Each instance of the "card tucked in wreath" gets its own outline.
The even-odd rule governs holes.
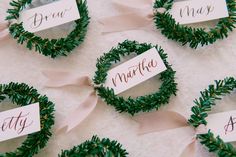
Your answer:
[[[22,136],[36,132],[40,131],[40,118],[39,107],[39,103],[35,103],[37,104],[33,104],[2,112],[0,112],[0,142],[3,141]]]
[[[1,10],[5,10],[6,12],[0,11],[0,39],[4,39],[10,33],[14,39],[16,39],[18,44],[24,45],[30,50],[34,50],[46,56],[50,56],[51,58],[55,58],[59,56],[66,56],[84,41],[86,34],[90,18],[89,19],[88,13],[87,2],[83,0],[62,0],[51,2],[50,4],[44,5],[40,7],[27,10],[27,7],[33,2],[30,0],[15,0],[17,1],[10,0],[10,9],[7,9],[7,6],[0,5]],[[73,30],[65,37],[60,38],[56,39],[43,38],[34,34],[34,32],[40,31],[49,28],[64,24],[71,21],[74,21],[75,25],[73,26]]]
[[[139,55],[112,69],[107,72],[107,79],[105,83],[105,87],[111,88],[114,90],[114,94],[119,94],[125,91],[134,86],[139,84],[160,73],[166,70],[166,66],[165,65],[160,57],[159,53],[157,52],[156,48],[153,48]]]
[[[44,30],[44,29],[48,29],[62,24],[76,20],[78,20],[80,17],[76,1],[74,0],[61,0],[52,3],[31,9],[23,11],[20,15],[20,20],[23,24],[24,29],[32,33]]]
[[[158,110],[163,105],[167,104],[172,95],[176,95],[177,89],[175,79],[175,72],[167,61],[167,54],[165,54],[163,49],[157,45],[155,45],[144,43],[139,44],[137,41],[131,41],[127,40],[118,44],[117,48],[113,48],[98,59],[96,64],[97,70],[93,79],[93,80],[86,76],[79,77],[78,75],[72,73],[66,72],[44,71],[45,76],[49,79],[45,86],[50,87],[61,87],[70,85],[79,86],[87,86],[92,87],[92,91],[88,97],[79,106],[61,125],[60,129],[68,125],[67,132],[76,126],[86,117],[92,112],[96,105],[98,100],[98,96],[102,98],[107,104],[115,107],[118,112],[126,112],[133,115],[139,112],[148,112],[152,110]],[[158,91],[144,96],[139,96],[135,98],[128,97],[127,99],[121,96],[118,96],[118,94],[158,74],[160,74],[160,79],[162,84]],[[123,57],[132,54],[138,55],[132,59],[117,66],[110,70],[112,63],[117,63]]]
[[[0,84],[0,103],[7,98],[12,101],[12,103],[19,105],[20,107],[16,109],[5,111],[0,113],[0,126],[1,124],[0,133],[0,141],[8,140],[9,139],[25,135],[29,135],[27,137],[20,146],[16,148],[16,150],[9,152],[1,152],[0,156],[3,157],[15,156],[20,157],[20,156],[31,157],[39,152],[39,150],[46,146],[48,141],[52,134],[51,129],[54,124],[54,104],[50,101],[48,99],[45,95],[40,95],[37,90],[23,83],[20,84],[12,82],[8,84]]]
[[[102,33],[107,33],[127,30],[140,28],[148,25],[154,22],[156,26],[161,32],[164,35],[169,39],[175,40],[183,45],[189,44],[190,48],[196,48],[200,45],[202,46],[211,44],[215,42],[219,39],[223,39],[227,37],[229,33],[235,28],[236,18],[236,4],[235,0],[216,0],[218,1],[210,0],[196,0],[180,1],[176,2],[173,0],[155,0],[154,5],[152,0],[113,0],[115,6],[123,13],[120,15],[110,17],[106,17],[99,20],[103,27]],[[207,21],[217,19],[219,20],[215,27],[209,28],[194,28],[190,26],[184,25],[185,24]]]

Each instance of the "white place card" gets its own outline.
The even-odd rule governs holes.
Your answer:
[[[217,137],[218,135],[226,142],[231,142],[236,141],[236,110],[233,111],[225,112],[224,112],[213,114],[209,114],[209,115],[206,119],[206,120],[208,123],[207,125],[207,129],[210,129]]]
[[[181,24],[187,24],[200,22],[218,19],[227,17],[229,16],[227,7],[226,0],[184,0],[186,1],[175,2],[173,5],[172,9],[170,10],[170,14],[172,15],[175,20]]]
[[[154,76],[166,70],[166,67],[156,49],[157,48],[153,48],[149,50],[136,57],[131,59],[124,63],[108,71],[108,74],[107,79],[104,86],[114,89],[115,94],[118,94],[145,81]]]
[[[40,118],[39,103],[34,103],[36,104],[33,104],[2,112],[0,112],[0,142],[29,134],[40,131]]]
[[[23,11],[22,12],[20,16],[20,20],[21,22],[22,20],[24,29],[32,33],[47,29],[53,27],[67,23],[76,20],[80,18],[80,16],[76,2],[76,0],[61,0],[56,2],[55,2],[35,8]]]

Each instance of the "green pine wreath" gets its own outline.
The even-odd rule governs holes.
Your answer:
[[[46,38],[44,39],[34,34],[24,30],[22,22],[18,24],[18,23],[11,24],[9,28],[10,34],[14,37],[12,38],[17,39],[18,44],[25,44],[28,49],[30,50],[34,49],[37,52],[46,56],[50,56],[51,58],[55,58],[59,56],[66,56],[75,48],[81,44],[84,40],[86,35],[89,22],[90,18],[89,19],[87,4],[86,0],[76,0],[79,12],[81,17],[77,20],[75,21],[76,27],[75,25],[74,29],[67,37],[58,39],[50,39]],[[9,15],[5,18],[8,20],[18,20],[20,13],[27,5],[31,4],[32,0],[11,0],[10,5],[14,8],[8,10]]]
[[[120,144],[116,141],[111,141],[110,139],[106,138],[106,139],[104,138],[100,140],[97,136],[93,136],[91,140],[85,142],[77,146],[76,146],[70,150],[63,150],[62,153],[57,157],[127,157],[128,154],[125,149],[122,149],[122,145]]]
[[[37,91],[37,90],[23,83],[21,84],[10,82],[12,83],[6,84],[0,84],[0,102],[1,102],[7,98],[8,98],[15,104],[16,104],[20,106],[26,106],[26,105],[35,103],[39,103],[40,107],[40,115],[41,127],[41,131],[31,134],[28,135],[26,139],[15,151],[3,153],[1,151],[0,156],[1,157],[31,157],[39,152],[39,150],[45,147],[49,139],[52,134],[50,131],[51,128],[54,123],[54,104],[48,100],[49,99],[45,96],[41,96]]]
[[[106,53],[98,59],[96,64],[97,70],[93,79],[95,85],[95,89],[100,97],[104,99],[107,104],[114,106],[117,111],[122,112],[126,112],[132,115],[139,112],[146,112],[150,111],[154,109],[158,110],[163,104],[167,104],[172,94],[176,95],[177,89],[177,84],[175,81],[175,72],[167,61],[167,55],[162,48],[157,45],[155,45],[144,43],[139,44],[137,41],[131,41],[127,40],[122,43],[119,43],[117,47],[112,49],[107,53]],[[133,100],[130,96],[128,99],[118,96],[114,94],[114,90],[103,86],[104,82],[105,83],[108,71],[111,67],[113,63],[120,61],[121,57],[128,55],[134,52],[139,55],[152,48],[155,47],[164,63],[167,68],[168,69],[160,74],[160,79],[163,83],[159,89],[159,91],[149,95],[144,96],[140,96]]]
[[[159,29],[160,29],[162,34],[164,35],[169,39],[175,40],[183,45],[190,44],[188,45],[192,48],[196,48],[200,45],[202,46],[211,44],[215,42],[219,39],[223,39],[227,37],[228,37],[229,32],[233,31],[235,27],[236,21],[236,4],[235,0],[226,0],[227,5],[229,14],[229,17],[224,18],[220,19],[216,26],[214,28],[210,28],[208,32],[205,28],[194,28],[177,23],[173,17],[168,12],[171,8],[173,4],[174,0],[155,0],[154,9],[163,8],[167,9],[164,13],[156,12],[154,18],[155,24],[158,30]]]
[[[208,89],[205,89],[205,90],[201,92],[201,95],[199,99],[194,101],[195,105],[191,109],[193,113],[188,121],[190,125],[191,125],[195,128],[196,128],[200,125],[207,125],[206,117],[208,116],[207,112],[212,110],[212,106],[216,105],[215,102],[217,100],[221,100],[223,96],[235,90],[236,86],[236,82],[235,78],[231,77],[228,78],[226,78],[223,80],[215,81],[215,84],[209,85]],[[201,143],[207,147],[210,152],[214,152],[220,157],[236,157],[236,149],[229,143],[225,143],[219,136],[215,137],[215,135],[209,130],[207,134],[205,134],[197,135],[197,139],[199,139]]]

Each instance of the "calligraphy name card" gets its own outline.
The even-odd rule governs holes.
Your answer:
[[[217,19],[224,18],[229,16],[226,1],[224,0],[184,0],[186,1],[175,2],[170,12],[174,19],[181,24],[187,24],[200,22],[212,20]]]
[[[22,136],[36,132],[40,131],[40,118],[39,107],[39,103],[35,103],[37,104],[33,104],[2,112],[0,112],[0,142],[3,141]]]
[[[53,27],[67,23],[76,20],[80,18],[80,16],[76,2],[76,0],[61,0],[56,2],[55,2],[39,7],[23,11],[20,16],[20,20],[21,22],[22,20],[24,29],[32,33],[47,29]]]
[[[157,52],[156,48],[153,48],[136,57],[108,71],[108,74],[107,79],[105,85],[107,87],[114,89],[115,94],[119,94],[128,89],[147,80],[152,77],[166,70],[166,66],[165,65],[160,57],[159,53]]]
[[[229,142],[236,141],[236,110],[233,111],[225,112],[215,114],[211,114],[207,117],[206,121],[207,119],[208,125],[207,123],[207,128],[211,130],[214,134],[219,135],[225,142]]]

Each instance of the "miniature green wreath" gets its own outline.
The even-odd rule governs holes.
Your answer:
[[[22,23],[19,24],[15,23],[11,25],[10,24],[9,30],[11,35],[16,39],[19,44],[23,44],[26,43],[26,47],[31,50],[34,48],[36,52],[37,51],[41,54],[54,58],[60,56],[67,56],[72,50],[78,46],[84,41],[88,26],[89,22],[89,19],[87,6],[87,2],[82,0],[76,0],[80,14],[81,18],[75,21],[76,25],[74,29],[66,38],[54,39],[42,39],[41,37],[37,36],[33,33],[24,30],[23,25]],[[8,9],[9,16],[7,16],[6,20],[17,20],[19,17],[20,11],[22,11],[26,6],[27,5],[31,4],[32,0],[14,0],[10,2],[10,4],[13,8],[14,9]]]
[[[108,138],[100,140],[97,136],[93,136],[91,140],[89,141],[87,141],[75,147],[70,150],[64,150],[58,157],[99,157],[126,157],[128,154],[125,149],[122,149],[122,145],[120,144],[116,141],[112,141],[109,139]]]
[[[97,70],[93,79],[95,85],[95,89],[100,97],[104,99],[107,104],[114,106],[117,111],[122,112],[127,112],[132,115],[139,112],[144,111],[142,112],[147,112],[154,109],[159,110],[160,106],[169,102],[170,97],[172,94],[176,95],[177,89],[177,84],[175,81],[175,71],[171,67],[171,66],[167,61],[167,55],[162,48],[157,45],[153,46],[152,44],[148,44],[144,43],[140,44],[136,41],[131,41],[127,40],[122,43],[119,43],[118,47],[112,49],[97,60],[97,65],[96,63]],[[128,99],[114,95],[114,90],[103,86],[104,82],[106,81],[107,73],[113,63],[120,61],[120,57],[124,56],[129,55],[134,52],[139,55],[152,48],[155,47],[157,50],[164,63],[167,68],[168,69],[160,74],[160,80],[163,82],[158,92],[148,95],[144,96],[140,96],[133,100],[130,96]]]
[[[157,28],[161,30],[161,33],[167,37],[169,39],[175,40],[176,41],[182,43],[182,45],[190,44],[188,45],[192,48],[197,48],[199,44],[200,45],[205,46],[203,45],[208,45],[213,43],[217,40],[219,39],[223,39],[227,37],[230,31],[231,31],[235,28],[234,24],[236,23],[236,4],[235,0],[226,0],[229,14],[229,17],[224,18],[220,19],[218,23],[215,27],[216,28],[211,28],[207,32],[205,28],[192,28],[188,26],[181,25],[175,21],[175,20],[167,11],[170,10],[173,4],[173,0],[156,0],[154,5],[154,9],[163,8],[167,9],[164,13],[156,12],[154,17],[155,23]]]
[[[8,97],[13,103],[18,105],[23,106],[30,104],[37,103],[37,101],[40,105],[40,113],[41,127],[41,131],[28,135],[28,136],[21,146],[19,146],[16,150],[12,152],[0,153],[0,157],[31,157],[36,154],[37,154],[39,150],[45,147],[49,139],[52,134],[50,131],[51,128],[54,123],[54,104],[48,100],[47,96],[42,96],[38,94],[37,90],[23,83],[21,84],[10,82],[12,83],[6,84],[0,84],[0,102],[1,102],[6,98]]]
[[[202,124],[207,126],[207,122],[205,118],[208,116],[207,112],[211,110],[212,106],[214,106],[216,100],[221,100],[221,97],[233,91],[236,87],[236,80],[232,77],[228,77],[230,78],[226,78],[223,80],[215,81],[215,85],[209,85],[208,89],[205,90],[201,92],[201,96],[197,101],[197,98],[194,102],[196,105],[191,108],[193,109],[191,109],[193,113],[188,121],[190,125],[191,125],[195,128]],[[230,143],[226,143],[218,136],[215,138],[214,134],[209,130],[207,134],[196,135],[199,140],[200,138],[200,142],[208,148],[210,152],[214,152],[220,157],[236,157],[236,150]]]

